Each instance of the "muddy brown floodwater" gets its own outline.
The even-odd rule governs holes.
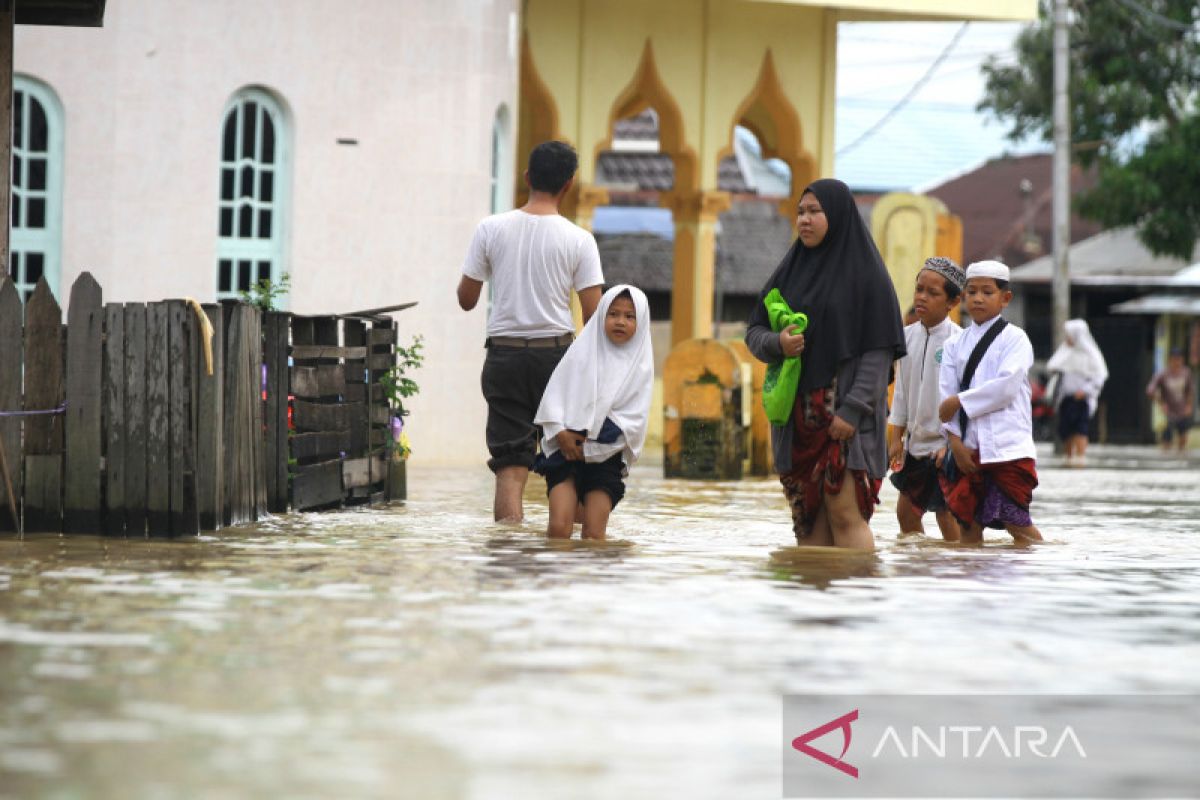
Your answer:
[[[492,798],[774,798],[780,796],[780,696],[801,692],[922,693],[1013,692],[1195,693],[1200,690],[1200,484],[1196,467],[1143,450],[1095,450],[1092,469],[1067,471],[1045,458],[1033,516],[1050,542],[1018,550],[997,534],[980,550],[898,535],[891,486],[874,521],[880,550],[870,557],[789,549],[788,515],[774,479],[712,484],[664,480],[658,467],[638,467],[605,544],[551,545],[540,536],[546,509],[541,490],[529,490],[530,523],[516,529],[492,524],[487,470],[411,470],[409,504],[379,509],[288,516],[190,541],[124,541],[95,537],[0,539],[0,798],[343,797]]]

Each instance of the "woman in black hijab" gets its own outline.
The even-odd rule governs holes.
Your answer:
[[[886,469],[886,394],[892,362],[906,353],[899,304],[890,278],[846,184],[826,178],[808,185],[800,200],[797,219],[798,238],[764,288],[748,321],[746,345],[757,358],[770,364],[802,353],[802,371],[792,418],[786,426],[771,426],[775,465],[792,511],[797,543],[873,549],[874,541],[868,522],[878,501],[878,490]],[[778,288],[790,307],[809,316],[807,331],[799,336],[790,328],[773,332],[762,300],[772,288]]]

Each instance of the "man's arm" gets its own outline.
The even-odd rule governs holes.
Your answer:
[[[483,284],[483,282],[463,275],[457,289],[457,297],[460,307],[465,311],[470,311],[476,306],[480,297]]]
[[[584,288],[577,292],[581,306],[583,322],[586,324],[594,314],[597,308],[602,295],[602,287],[599,285]]]

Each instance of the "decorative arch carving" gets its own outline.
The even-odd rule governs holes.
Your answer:
[[[521,206],[527,201],[529,192],[524,180],[523,160],[537,143],[563,139],[560,128],[559,110],[552,94],[541,77],[534,61],[527,33],[522,34],[519,88],[520,94],[519,110],[518,139],[513,157],[515,162],[513,171],[516,206]]]
[[[651,107],[658,113],[660,151],[672,157],[675,171],[674,188],[663,197],[663,205],[670,205],[672,196],[692,195],[697,189],[696,151],[687,144],[682,113],[678,103],[665,85],[657,68],[651,39],[647,39],[638,65],[632,78],[616,99],[609,114],[607,138],[595,147],[593,157],[598,158],[600,153],[611,148],[613,127],[617,120],[633,116]]]
[[[790,218],[804,188],[817,177],[814,156],[804,148],[802,126],[798,113],[783,89],[774,61],[772,51],[767,48],[756,84],[735,112],[729,131],[730,143],[718,153],[718,159],[723,159],[732,153],[733,128],[739,124],[753,132],[762,146],[764,156],[778,158],[787,163],[791,171],[791,195],[779,205],[780,212]]]

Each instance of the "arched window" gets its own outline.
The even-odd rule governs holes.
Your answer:
[[[513,157],[511,149],[511,128],[507,106],[502,104],[496,111],[492,132],[491,167],[491,213],[498,213],[510,210],[512,206],[514,190],[513,169]]]
[[[10,273],[16,287],[24,299],[31,295],[40,277],[45,277],[51,290],[58,296],[61,263],[62,170],[63,166],[63,114],[61,104],[51,87],[31,78],[19,75],[14,77],[13,114],[13,146],[11,202]]]
[[[264,278],[277,285],[287,271],[284,262],[287,188],[289,184],[288,134],[286,117],[279,102],[266,91],[249,87],[238,92],[226,107],[222,128],[217,260],[217,298],[235,298]]]

